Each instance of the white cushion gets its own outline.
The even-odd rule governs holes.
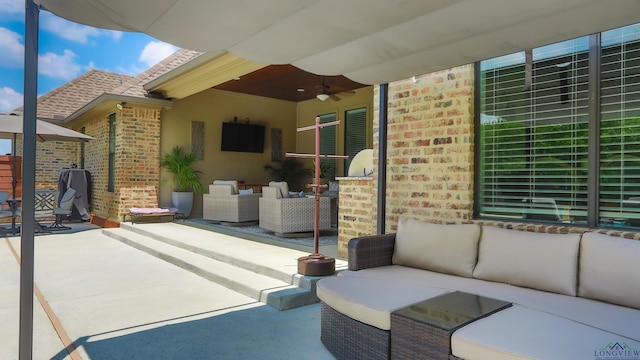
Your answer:
[[[494,360],[509,359],[561,359],[566,360],[577,359],[581,360],[599,358],[598,354],[609,346],[621,345],[625,343],[634,350],[640,349],[640,343],[621,336],[617,335],[551,314],[514,305],[514,306],[501,311],[467,325],[454,332],[451,338],[452,355],[464,359],[490,359]],[[622,357],[610,357],[618,359]]]
[[[427,223],[406,217],[399,219],[392,262],[397,265],[403,265],[423,269],[462,276],[471,277],[477,258],[477,250],[480,233],[480,227],[475,224],[456,224],[446,225]]]
[[[237,181],[235,180],[214,180],[213,185],[231,185],[232,189],[232,195],[237,194],[238,194],[238,188]]]
[[[271,181],[270,183],[269,181],[269,187],[274,187],[280,190],[279,198],[288,198],[289,196],[289,190],[287,182],[282,181],[282,182]]]
[[[580,264],[579,287],[578,296],[590,298],[640,309],[640,241],[604,235],[598,233],[588,232],[583,235],[580,250]]]
[[[403,282],[410,283],[414,288],[429,287],[451,289],[516,303],[525,307],[560,316],[583,324],[627,337],[640,342],[640,310],[595,300],[543,291],[496,282],[474,279],[428,271],[402,266],[391,265],[356,271],[341,271],[338,275],[342,277],[353,277],[359,279],[376,279],[391,282]]]
[[[577,271],[580,234],[557,234],[537,233],[504,229],[486,226],[482,230],[482,234],[479,247],[478,262],[473,272],[474,278],[500,282],[573,296],[577,294]]]
[[[317,282],[317,296],[326,304],[335,310],[351,318],[383,330],[390,330],[390,317],[392,312],[410,305],[448,292],[447,290],[423,286],[416,287],[413,283],[405,282],[388,281],[373,279],[363,279],[348,277],[328,277]]]

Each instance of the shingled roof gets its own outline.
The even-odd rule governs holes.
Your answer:
[[[132,79],[132,76],[92,69],[79,77],[72,80],[39,97],[37,101],[37,117],[41,119],[62,120],[69,115],[103,93],[113,89]],[[21,112],[22,108],[17,109]]]
[[[137,96],[143,97],[148,96],[148,92],[142,87],[147,83],[184,64],[185,64],[204,53],[185,49],[180,49],[147,70],[141,73],[120,86],[107,93],[122,95]]]
[[[70,81],[39,97],[37,101],[38,106],[37,117],[41,119],[59,121],[63,120],[72,114],[98,98],[104,94],[121,95],[145,98],[149,95],[142,87],[148,82],[190,61],[203,53],[184,49],[180,49],[147,70],[134,77],[127,75],[93,69],[82,75]],[[21,107],[14,111],[23,111]]]

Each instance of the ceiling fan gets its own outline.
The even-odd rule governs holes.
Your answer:
[[[325,85],[324,77],[321,77],[322,81],[321,85],[316,86],[316,98],[322,101],[325,101],[330,98],[335,101],[339,101],[342,99],[341,98],[331,91],[329,85]],[[355,94],[355,91],[345,91],[347,92],[343,92],[340,94]]]

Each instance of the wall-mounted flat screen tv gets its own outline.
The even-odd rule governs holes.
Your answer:
[[[264,151],[265,131],[265,126],[261,125],[233,122],[224,122],[222,125],[222,132],[221,151],[246,152],[262,153]]]

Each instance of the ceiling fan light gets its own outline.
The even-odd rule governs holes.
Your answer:
[[[329,97],[329,95],[323,93],[316,95],[317,99],[318,99],[322,101],[326,101]]]

